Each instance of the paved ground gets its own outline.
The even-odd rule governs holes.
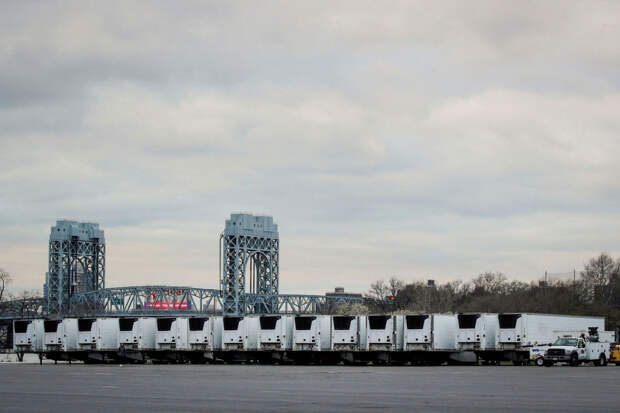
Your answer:
[[[39,411],[67,412],[94,411],[169,412],[192,411],[289,411],[471,411],[500,410],[620,411],[620,367],[555,367],[549,368],[527,367],[386,367],[187,365],[97,366],[76,364],[42,365],[7,363],[0,366],[0,411],[12,412]]]

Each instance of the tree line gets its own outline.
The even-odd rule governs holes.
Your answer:
[[[386,281],[380,280],[372,284],[366,296],[371,298],[389,300],[398,311],[411,312],[524,312],[583,315],[605,316],[607,320],[606,328],[611,329],[620,326],[620,258],[615,260],[606,252],[588,261],[575,280],[534,281],[527,283],[522,281],[510,280],[501,272],[485,272],[467,282],[457,281],[429,285],[426,281],[416,281],[407,283],[394,277]]]

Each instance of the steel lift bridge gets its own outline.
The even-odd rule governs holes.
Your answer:
[[[186,316],[206,314],[240,315],[249,314],[283,314],[328,313],[336,306],[345,304],[367,302],[363,297],[279,294],[279,236],[277,226],[271,217],[246,214],[231,214],[220,237],[220,289],[207,289],[182,286],[138,286],[105,288],[105,244],[104,233],[97,224],[63,220],[57,222],[50,232],[48,270],[44,297],[10,301],[0,304],[0,320],[43,317],[47,318],[139,315]]]

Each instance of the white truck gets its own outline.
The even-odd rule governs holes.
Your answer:
[[[543,365],[550,366],[558,362],[566,362],[573,366],[578,366],[580,363],[593,361],[596,366],[605,366],[610,357],[610,342],[598,342],[598,335],[593,331],[588,337],[584,334],[579,337],[559,337],[553,345],[547,348],[543,357]]]
[[[499,313],[498,317],[499,327],[496,334],[496,350],[502,353],[502,359],[511,360],[516,364],[525,364],[529,361],[534,361],[542,355],[542,348],[551,345],[558,337],[567,336],[578,337],[582,334],[587,334],[590,328],[596,327],[601,332],[604,328],[604,317],[592,317],[561,315],[526,313]]]

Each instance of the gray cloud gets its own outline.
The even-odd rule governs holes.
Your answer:
[[[109,243],[109,285],[157,283],[216,286],[216,236],[231,211],[274,214],[282,235],[282,289],[288,292],[320,292],[338,285],[363,291],[370,281],[395,274],[403,278],[467,278],[484,270],[501,270],[518,279],[532,279],[547,270],[564,271],[580,266],[590,255],[603,250],[618,254],[620,189],[616,169],[620,143],[620,103],[618,3],[612,2],[522,2],[512,5],[489,2],[446,2],[431,6],[426,2],[392,2],[388,5],[360,1],[324,4],[189,2],[182,5],[165,2],[84,4],[8,2],[0,19],[0,172],[0,262],[24,288],[40,287],[45,269],[47,231],[58,217],[100,221]]]

